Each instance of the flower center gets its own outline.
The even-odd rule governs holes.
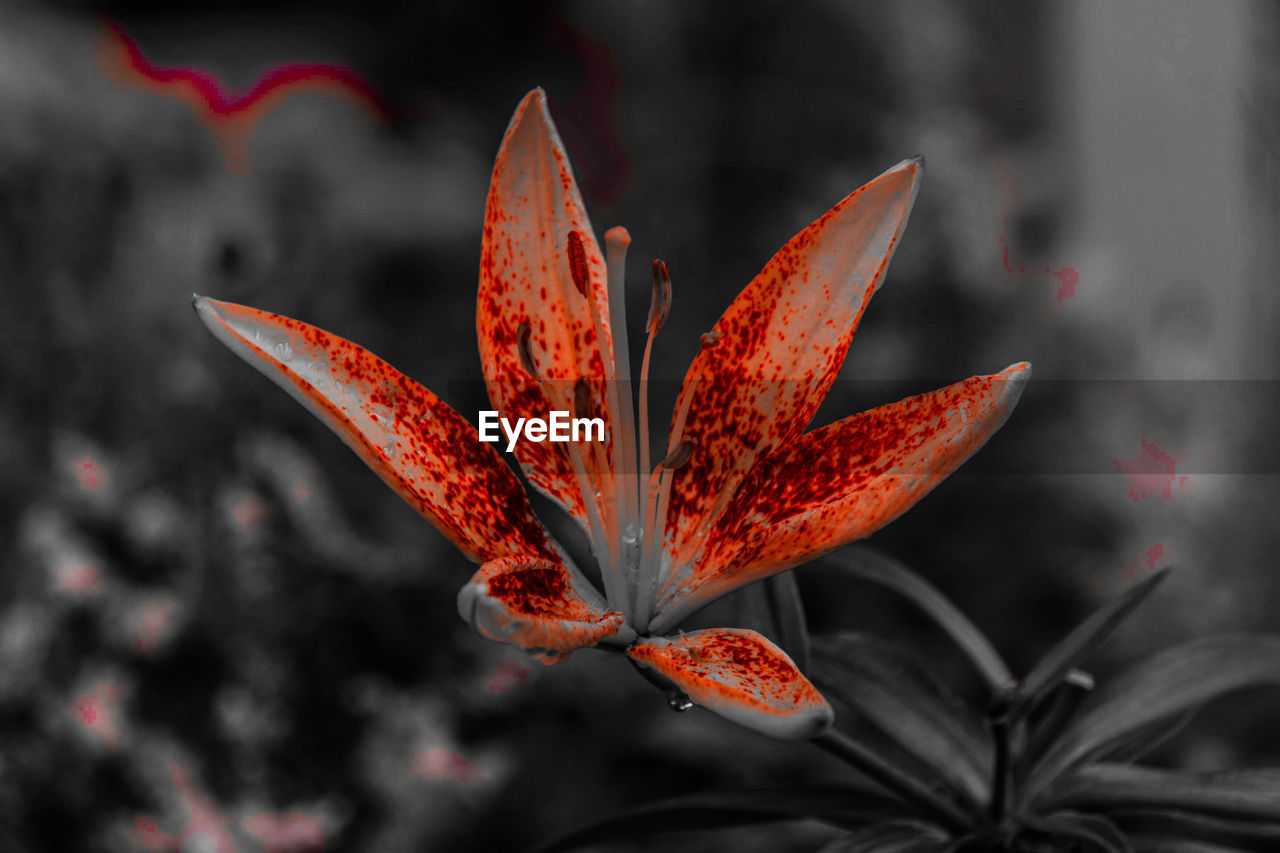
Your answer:
[[[612,434],[607,442],[608,463],[598,442],[588,451],[572,442],[568,445],[586,512],[593,553],[600,567],[606,597],[611,606],[622,609],[633,628],[642,633],[648,628],[662,568],[663,538],[673,470],[688,461],[695,444],[681,436],[689,399],[677,414],[672,443],[665,458],[651,471],[648,386],[653,339],[671,312],[671,282],[666,264],[656,260],[653,265],[653,289],[646,329],[647,337],[638,384],[639,418],[635,415],[625,311],[625,259],[630,240],[627,230],[617,226],[605,233],[609,321],[613,351],[604,356],[605,370],[604,401]],[[604,341],[602,311],[593,296],[584,247],[578,231],[568,232],[567,251],[572,280],[578,293],[590,301],[597,341]],[[579,416],[592,416],[590,388],[581,379],[574,390],[574,412]],[[583,452],[595,452],[593,469],[600,473],[597,486],[592,485]]]

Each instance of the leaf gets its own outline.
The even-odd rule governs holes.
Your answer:
[[[811,645],[804,607],[794,572],[785,572],[769,577],[764,583],[771,612],[776,623],[780,646],[790,655],[802,672],[808,672],[811,667]]]
[[[1069,839],[1075,842],[1084,842],[1091,853],[1134,853],[1132,846],[1119,828],[1105,817],[1073,811],[1059,811],[1044,818],[1030,819],[1024,818],[1024,822],[1034,835],[1042,834],[1058,840]]]
[[[1017,700],[1012,712],[1015,719],[1022,717],[1038,704],[1061,680],[1069,670],[1079,665],[1108,641],[1121,624],[1169,573],[1169,568],[1162,568],[1101,607],[1052,648],[1033,668],[1022,682]]]
[[[1094,688],[1094,679],[1080,669],[1070,669],[1055,687],[1049,689],[1041,702],[1028,712],[1029,716],[1026,726],[1028,738],[1018,757],[1018,774],[1023,775],[1025,768],[1034,764],[1057,739],[1076,714],[1080,706]]]
[[[988,799],[992,748],[989,735],[975,715],[954,697],[944,692],[923,666],[890,643],[870,636],[851,632],[817,639],[814,650],[815,660],[814,676],[822,690],[848,704],[900,747],[925,764],[934,776],[944,781],[973,807]]]
[[[909,808],[897,799],[867,788],[844,785],[800,785],[733,789],[709,792],[661,801],[586,826],[536,848],[535,853],[553,853],[570,850],[589,844],[596,844],[667,832],[714,829],[791,820],[815,819],[846,828],[858,828],[889,817],[909,816]]]
[[[1108,815],[1129,835],[1159,834],[1186,840],[1226,845],[1231,849],[1272,853],[1280,849],[1280,824],[1237,821],[1203,816],[1173,809],[1155,809],[1131,810],[1115,810]]]
[[[939,625],[962,650],[994,694],[1014,680],[1008,667],[981,631],[934,586],[896,559],[865,546],[852,546],[827,558],[828,563],[853,576],[891,588],[911,601]]]
[[[941,853],[953,843],[948,833],[934,824],[916,820],[895,820],[880,822],[838,838],[821,848],[817,853]]]
[[[1130,834],[1130,839],[1136,853],[1242,853],[1248,849],[1235,846],[1227,846],[1186,839],[1158,833]]]
[[[1164,651],[1110,682],[1091,698],[1084,711],[1033,769],[1028,795],[1034,798],[1067,770],[1092,757],[1101,755],[1133,734],[1180,722],[1185,713],[1234,692],[1251,688],[1280,685],[1280,637],[1248,635],[1228,635],[1201,639]]]
[[[1064,779],[1042,800],[1046,807],[1093,811],[1134,808],[1140,809],[1157,808],[1178,809],[1216,818],[1273,822],[1280,826],[1280,768],[1193,774],[1115,764],[1100,764],[1084,768]]]

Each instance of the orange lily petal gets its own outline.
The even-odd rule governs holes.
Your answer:
[[[472,560],[479,562],[522,553],[560,560],[544,529],[534,514],[521,483],[490,444],[479,442],[477,429],[429,391],[359,345],[299,321],[243,306],[196,296],[193,303],[202,321],[223,344],[280,386],[329,426],[384,480]]]
[[[605,403],[606,355],[602,356],[591,301],[595,304],[606,353],[611,352],[606,269],[561,141],[551,120],[543,90],[534,90],[525,97],[513,116],[496,159],[486,207],[477,313],[479,349],[491,401],[505,418],[547,417],[550,410],[574,410],[576,416],[604,418],[610,435]],[[516,444],[515,455],[530,481],[585,526],[587,517],[566,443],[524,442]],[[569,231],[578,231],[584,251],[591,299],[578,291],[571,274],[567,248]],[[519,353],[519,330],[528,325],[528,346],[541,382],[526,371]],[[584,461],[593,487],[607,495],[612,487],[600,481],[610,473],[596,470],[590,452]],[[574,399],[584,399],[579,380],[591,413],[576,412]]]
[[[634,636],[621,611],[610,611],[594,588],[558,562],[526,557],[511,557],[485,563],[459,593],[458,606],[461,616],[489,639],[519,646],[548,664],[562,660],[574,649],[594,645],[603,640],[615,638],[628,643]]]
[[[854,192],[788,242],[730,305],[708,336],[685,377],[676,411],[692,394],[682,435],[671,435],[671,447],[683,437],[696,446],[690,461],[674,473],[666,533],[669,552],[676,564],[695,560],[710,517],[738,487],[758,458],[804,431],[836,377],[866,304],[880,284],[916,196],[923,166],[920,160],[906,160]]]
[[[626,650],[635,662],[656,672],[675,685],[694,702],[740,725],[783,739],[813,738],[831,725],[834,717],[833,709],[784,652],[758,632],[744,629],[717,628],[697,631],[675,638],[645,637]]]
[[[668,631],[693,611],[726,592],[814,558],[874,532],[906,511],[979,449],[999,429],[1014,408],[1032,369],[1022,362],[994,375],[973,377],[948,387],[857,414],[805,435],[758,463],[713,527],[702,559],[697,566],[678,568],[661,589],[652,631]]]

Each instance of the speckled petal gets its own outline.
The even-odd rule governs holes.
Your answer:
[[[486,209],[477,310],[477,328],[481,359],[492,404],[508,419],[548,416],[549,410],[573,410],[577,416],[609,419],[604,403],[606,368],[598,341],[590,300],[574,286],[567,253],[568,233],[576,229],[581,239],[606,353],[611,352],[606,269],[566,155],[548,111],[544,92],[536,89],[525,97],[513,116],[496,159]],[[522,441],[514,452],[530,481],[585,525],[586,515],[566,443]],[[529,328],[529,349],[542,383],[530,376],[520,359],[518,337],[522,325]],[[609,472],[596,470],[589,452],[584,459],[593,487],[607,493]],[[573,409],[575,398],[587,403],[590,413]],[[550,400],[543,385],[551,386],[556,401]],[[585,394],[575,389],[581,379]]]
[[[909,398],[850,417],[806,435],[758,463],[712,529],[700,564],[675,570],[660,593],[653,631],[668,631],[690,613],[728,591],[809,560],[868,535],[902,514],[969,458],[999,429],[1012,411],[1032,370],[1023,362],[994,375],[974,377],[936,391]]]
[[[544,528],[535,517],[520,482],[490,444],[479,442],[477,429],[429,391],[359,345],[296,320],[247,307],[196,296],[194,304],[200,318],[222,343],[289,393],[323,421],[381,477],[471,559],[480,562],[524,553],[559,560]]]
[[[628,643],[635,637],[620,611],[609,611],[597,591],[556,562],[533,558],[515,557],[486,562],[458,594],[458,605],[460,614],[483,635],[493,640],[513,644],[548,663],[560,661],[576,648],[591,646],[608,639]]]
[[[638,664],[651,669],[673,683],[694,702],[734,722],[778,738],[797,739],[814,737],[830,726],[834,717],[832,708],[783,651],[759,633],[744,629],[716,628],[684,634],[676,638],[644,637],[626,651]]]
[[[785,244],[729,307],[708,336],[685,377],[676,411],[687,396],[692,395],[683,436],[695,444],[689,462],[675,472],[667,523],[667,548],[675,563],[692,562],[701,546],[708,518],[738,486],[758,459],[801,433],[812,418],[838,372],[863,311],[881,281],[917,193],[922,166],[919,160],[906,160],[854,192]]]

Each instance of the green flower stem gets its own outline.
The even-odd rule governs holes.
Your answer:
[[[937,792],[922,785],[915,779],[897,769],[845,734],[834,729],[829,730],[811,740],[818,746],[855,768],[869,778],[948,829],[960,830],[970,826],[972,822],[952,803]]]
[[[995,746],[995,761],[991,800],[989,806],[989,815],[993,823],[999,825],[1007,815],[1011,791],[1010,781],[1012,767],[1010,743],[1011,733],[1011,723],[1008,715],[1002,715],[992,720],[991,729]]]

